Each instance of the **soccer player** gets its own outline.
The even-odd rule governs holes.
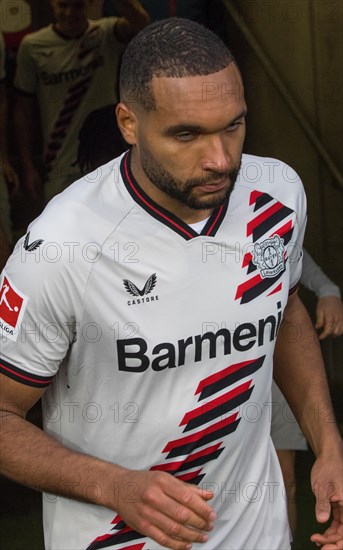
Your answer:
[[[50,0],[55,20],[55,23],[28,35],[23,39],[18,52],[15,86],[18,92],[15,113],[18,145],[23,176],[23,183],[32,196],[38,198],[41,191],[41,177],[32,160],[33,123],[36,103],[38,104],[43,140],[43,171],[44,195],[47,201],[81,175],[76,168],[77,137],[81,126],[88,113],[117,99],[117,76],[119,60],[125,45],[133,35],[148,23],[149,17],[138,0],[115,0],[115,4],[121,11],[123,17],[114,17],[91,21],[86,18],[87,11],[93,0]]]
[[[296,494],[295,452],[309,449],[306,440],[298,424],[283,395],[274,381],[272,387],[272,403],[271,436],[275,447],[282,471],[287,499],[288,518],[293,539],[296,533],[297,517]],[[119,130],[113,106],[110,105],[92,112],[87,118],[80,131],[78,156],[79,164],[83,174],[92,171],[96,172],[97,168],[123,153],[127,148]],[[319,340],[330,336],[340,336],[343,332],[343,314],[340,288],[329,279],[305,248],[303,254],[302,274],[299,283],[315,293],[318,299],[316,310],[316,320],[315,327],[321,330]],[[93,135],[102,135],[101,142],[93,139]]]
[[[318,522],[326,522],[333,513],[330,530],[311,537],[326,549],[343,549],[341,529],[342,499],[342,443],[333,418],[324,370],[310,320],[295,291],[301,274],[301,251],[306,216],[304,195],[300,180],[291,168],[274,159],[242,155],[246,111],[241,76],[231,54],[216,35],[193,22],[174,18],[150,25],[130,42],[123,58],[117,116],[121,132],[132,149],[83,178],[49,203],[44,213],[32,224],[5,268],[0,285],[13,312],[1,303],[2,355],[2,472],[16,481],[44,491],[44,520],[46,547],[64,549],[162,549],[290,549],[290,537],[281,473],[270,435],[270,396],[274,355],[276,380],[295,410],[302,410],[301,425],[317,456],[312,475]],[[24,420],[25,412],[44,394],[44,433]]]

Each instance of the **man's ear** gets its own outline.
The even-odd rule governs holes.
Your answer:
[[[134,112],[124,103],[120,101],[116,108],[116,113],[118,125],[123,137],[128,144],[132,145],[136,144],[137,140],[137,118]]]

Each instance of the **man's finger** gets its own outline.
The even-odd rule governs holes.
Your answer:
[[[182,504],[167,496],[165,496],[160,502],[159,509],[154,512],[160,518],[160,522],[159,526],[164,529],[170,527],[171,523],[176,523],[182,526],[186,526],[191,529],[204,532],[207,531],[212,530],[214,521],[215,514],[210,509],[208,514],[206,511],[206,518],[204,515],[200,515],[194,511],[188,506]],[[189,541],[194,539],[185,539]]]
[[[335,329],[333,334],[336,336],[338,336],[342,335],[343,331],[343,324],[342,322],[338,322]]]
[[[208,522],[212,523],[215,519],[215,514],[210,505],[206,501],[211,499],[213,496],[213,492],[209,491],[203,490],[195,486],[191,486],[185,483],[178,484],[177,487],[174,483],[166,488],[166,494],[173,499],[194,513]]]
[[[196,529],[193,525],[181,523],[178,517],[174,517],[168,516],[163,513],[155,512],[154,515],[154,524],[166,535],[171,539],[190,543],[196,542],[201,543],[207,542],[208,538],[208,534],[202,528]],[[204,525],[204,522],[199,522],[199,525]]]
[[[328,337],[332,332],[332,325],[326,324],[323,330],[319,335],[319,340],[322,340]]]
[[[317,329],[321,328],[324,324],[324,315],[323,310],[319,309],[318,309],[316,313],[316,319],[315,328]]]
[[[319,523],[324,523],[328,521],[330,517],[331,513],[331,506],[330,497],[333,493],[333,487],[330,485],[326,487],[322,485],[316,485],[313,489],[316,499],[316,503],[315,510],[316,518]]]

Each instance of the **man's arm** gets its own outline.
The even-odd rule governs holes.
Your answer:
[[[0,418],[1,438],[1,448],[0,467],[1,473],[17,482],[38,490],[107,507],[119,514],[129,526],[141,533],[154,539],[162,546],[178,550],[190,550],[192,542],[207,542],[206,532],[213,528],[214,514],[210,506],[205,502],[214,496],[210,491],[204,491],[197,487],[183,482],[164,472],[142,471],[129,470],[91,456],[75,452],[67,448],[35,426],[25,420],[26,413],[38,400],[44,391],[23,385],[5,376],[0,375],[1,391],[1,414]],[[133,483],[137,488],[137,501],[128,503],[125,497],[132,488]],[[89,493],[89,486],[94,486],[94,495]],[[82,489],[87,486],[87,493]]]
[[[341,295],[339,287],[326,275],[308,252],[304,248],[303,253],[303,261],[302,274],[300,279],[300,283],[309,290],[315,293],[318,299],[316,310],[316,318],[315,329],[321,329],[319,336],[320,340],[324,339],[329,336],[340,336],[343,332],[343,305],[341,299]]]
[[[316,497],[316,517],[318,522],[323,523],[329,520],[331,510],[334,518],[330,528],[322,535],[316,534],[311,537],[312,541],[323,543],[322,550],[343,550],[343,481],[342,476],[343,460],[342,441],[335,423],[327,382],[318,339],[312,325],[308,313],[296,293],[289,298],[277,340],[274,359],[274,378],[290,405],[300,424],[302,429],[316,456],[316,460],[312,470],[311,479],[312,489]],[[334,542],[334,546],[329,545]]]
[[[150,21],[150,17],[139,0],[112,0],[116,15],[120,14],[114,28],[115,36],[122,42],[126,43],[136,34],[146,26]],[[103,0],[92,0],[89,5],[87,16],[91,19],[99,19],[102,17],[103,9]]]
[[[325,274],[321,268],[315,261],[306,249],[303,249],[303,255],[302,272],[300,280],[300,284],[309,290],[315,293],[318,299],[328,296],[334,296],[340,299],[341,295],[340,290],[338,286]]]
[[[32,161],[32,138],[34,134],[33,131],[33,116],[35,108],[35,97],[30,95],[25,95],[18,92],[15,103],[14,119],[17,143],[22,173],[22,179],[24,186],[35,199],[39,198],[41,191],[41,179]]]
[[[117,24],[115,26],[115,34],[119,40],[126,43],[149,23],[150,19],[149,15],[143,7],[139,0],[112,0],[115,7],[121,15],[118,20]]]
[[[330,336],[341,336],[343,333],[343,305],[341,299],[335,296],[324,296],[318,300],[316,308],[316,319],[315,328],[322,331],[319,335],[319,339],[322,340]]]

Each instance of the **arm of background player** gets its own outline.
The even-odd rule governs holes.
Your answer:
[[[0,221],[0,271],[1,273],[5,265],[10,254],[10,245],[8,241],[8,239]]]
[[[36,101],[34,96],[18,93],[15,101],[14,118],[16,138],[22,173],[22,179],[25,189],[37,200],[41,193],[41,178],[33,163],[32,158],[33,154],[32,143],[34,134],[33,129],[33,119]]]
[[[341,336],[343,333],[343,305],[341,299],[334,296],[324,296],[318,300],[316,308],[316,321],[315,328],[322,331],[319,335],[319,339],[322,340],[329,336]]]
[[[0,82],[0,158],[1,166],[7,184],[9,184],[12,188],[12,194],[19,190],[19,180],[18,176],[9,161],[8,155],[7,142],[7,123],[8,109],[5,84],[2,82]]]
[[[316,456],[316,460],[311,473],[311,481],[312,489],[316,497],[316,517],[318,522],[323,523],[328,520],[332,511],[333,517],[331,527],[322,535],[316,534],[311,537],[312,541],[322,544],[322,550],[343,550],[343,482],[342,478],[343,458],[342,442],[335,422],[323,363],[318,340],[306,309],[295,292],[289,299],[280,328],[275,349],[274,364],[274,378],[290,405],[300,424],[302,429]]]
[[[1,473],[17,482],[31,487],[35,489],[78,500],[86,501],[112,509],[120,515],[128,525],[139,532],[156,540],[161,546],[179,550],[191,549],[191,542],[206,542],[206,532],[212,528],[214,514],[211,508],[205,501],[212,498],[213,494],[179,480],[164,472],[136,471],[126,469],[88,455],[77,453],[67,448],[24,419],[27,411],[38,401],[42,394],[42,390],[23,385],[1,374],[1,415],[0,419],[1,435]],[[137,489],[137,499],[125,499],[126,492],[132,489],[133,483]],[[94,495],[89,495],[89,487],[95,485]],[[88,486],[87,492],[82,490]]]
[[[150,21],[149,15],[143,7],[140,1],[136,0],[112,0],[115,7],[121,15],[118,20],[117,24],[115,26],[115,34],[118,39],[123,42],[127,42],[136,34],[146,26]]]
[[[339,336],[343,333],[343,310],[340,289],[322,270],[307,251],[304,248],[303,255],[303,263],[302,274],[300,279],[300,283],[309,290],[315,293],[318,299],[316,310],[316,320],[315,329],[323,329],[318,338],[322,340],[330,335]]]

